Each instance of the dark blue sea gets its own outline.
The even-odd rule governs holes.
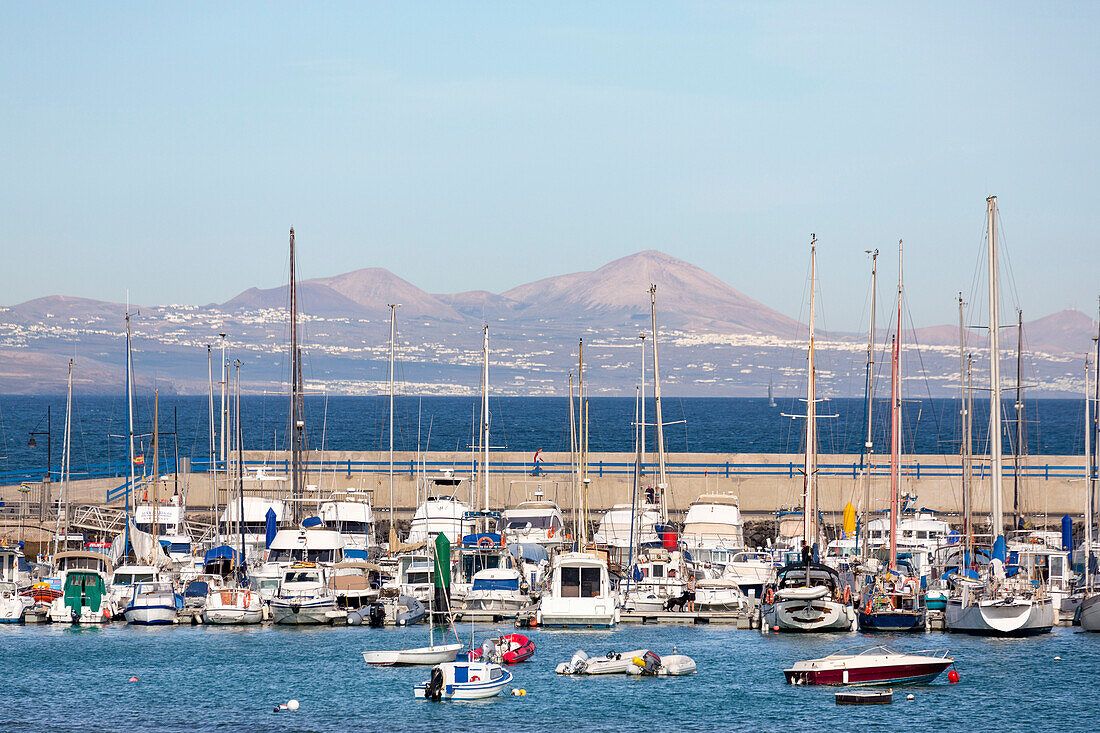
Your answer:
[[[990,639],[932,633],[900,637],[858,634],[770,635],[723,626],[622,626],[612,631],[530,631],[538,649],[531,661],[512,668],[516,686],[527,690],[527,697],[502,696],[484,701],[435,703],[413,700],[413,685],[427,678],[426,668],[370,668],[362,662],[361,651],[425,645],[427,628],[240,628],[190,627],[140,628],[116,624],[105,628],[79,628],[56,625],[0,627],[0,651],[5,677],[0,730],[46,730],[67,732],[143,730],[172,731],[483,731],[834,731],[985,730],[1009,733],[1040,730],[1096,731],[1096,671],[1100,665],[1100,636],[1062,627],[1034,639]],[[931,685],[895,687],[891,706],[837,707],[830,687],[788,687],[781,670],[798,660],[822,656],[846,646],[886,643],[901,651],[950,648],[961,680],[952,686],[944,675]],[[698,673],[680,678],[561,677],[552,670],[579,648],[592,654],[645,648],[668,654],[673,646],[696,659]],[[300,701],[299,711],[272,712],[274,707],[292,698]],[[472,634],[478,643],[495,631],[482,625]],[[458,627],[467,642],[471,627]]]
[[[804,411],[804,402],[783,399],[774,409],[764,398],[665,398],[662,403],[668,452],[731,453],[795,453],[802,450],[803,421],[786,416]],[[61,462],[65,415],[65,397],[0,396],[0,480],[42,475],[48,461],[55,473]],[[480,406],[478,399],[458,397],[396,398],[394,440],[396,450],[467,451],[475,444]],[[388,445],[388,400],[383,397],[313,397],[304,399],[307,440],[312,450],[384,450]],[[491,444],[494,449],[524,452],[569,450],[568,398],[504,397],[490,399]],[[127,403],[125,397],[74,396],[72,424],[72,471],[75,478],[95,466],[126,464]],[[1083,452],[1083,400],[1037,400],[1026,403],[1023,422],[1028,454],[1071,455]],[[912,454],[955,454],[959,452],[960,419],[957,399],[906,400],[903,412],[904,452]],[[209,408],[206,396],[162,396],[158,407],[162,452],[202,462],[209,455]],[[857,399],[835,399],[819,404],[821,453],[860,454],[865,440],[865,403]],[[260,450],[286,449],[289,399],[281,396],[246,396],[241,399],[246,448]],[[595,398],[590,401],[590,451],[633,451],[635,401],[629,398]],[[140,452],[148,453],[155,400],[148,394],[135,399],[135,420]],[[878,454],[887,451],[887,402],[875,402],[872,435]],[[975,451],[981,453],[987,431],[988,403],[975,404]],[[1016,445],[1015,411],[1008,400],[1004,404],[1006,452]],[[648,451],[655,450],[654,405],[649,399],[646,409]]]

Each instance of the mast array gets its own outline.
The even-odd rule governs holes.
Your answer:
[[[665,449],[664,437],[658,352],[658,334],[655,305],[657,288],[656,284],[652,284],[649,290],[651,303],[651,318],[653,338],[653,358],[655,417],[657,433],[657,443],[659,467],[658,498],[661,525],[666,525],[668,521],[666,499],[665,495],[668,488],[668,482],[666,470]]]
[[[991,473],[991,500],[992,536],[995,547],[1000,539],[1003,546],[1004,519],[1003,514],[1003,475],[1002,432],[999,335],[999,293],[996,236],[997,198],[990,195],[987,199],[988,241],[990,386],[990,403],[989,430]]]

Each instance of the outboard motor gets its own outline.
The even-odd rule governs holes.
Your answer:
[[[656,675],[661,663],[660,657],[651,651],[647,651],[643,657],[642,656],[643,665],[641,665],[643,674]]]
[[[442,696],[442,692],[444,681],[442,669],[437,666],[432,668],[430,678],[425,690],[425,698],[434,701],[440,701]]]
[[[378,602],[370,603],[369,610],[369,624],[370,628],[383,628],[386,614],[384,605]]]

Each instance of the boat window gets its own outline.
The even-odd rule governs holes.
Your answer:
[[[406,583],[410,585],[419,585],[431,583],[430,574],[426,572],[411,572],[406,575]]]
[[[581,597],[590,598],[599,597],[601,588],[601,572],[600,568],[581,568]]]
[[[319,575],[314,571],[292,571],[285,574],[284,582],[319,582]]]
[[[344,534],[351,534],[356,535],[365,534],[367,530],[367,523],[360,521],[345,521],[337,523],[337,529]]]
[[[562,567],[560,572],[561,574],[561,596],[569,598],[580,597],[580,568],[574,567]]]
[[[503,677],[503,670],[496,668],[492,668],[490,675],[491,680],[499,679]]]
[[[665,569],[663,565],[654,565],[651,572],[652,577],[659,578],[664,577],[665,573]]]

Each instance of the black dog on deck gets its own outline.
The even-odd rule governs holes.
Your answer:
[[[689,603],[693,605],[696,597],[695,591],[688,590],[678,597],[669,599],[665,604],[665,610],[668,611],[682,612]]]

